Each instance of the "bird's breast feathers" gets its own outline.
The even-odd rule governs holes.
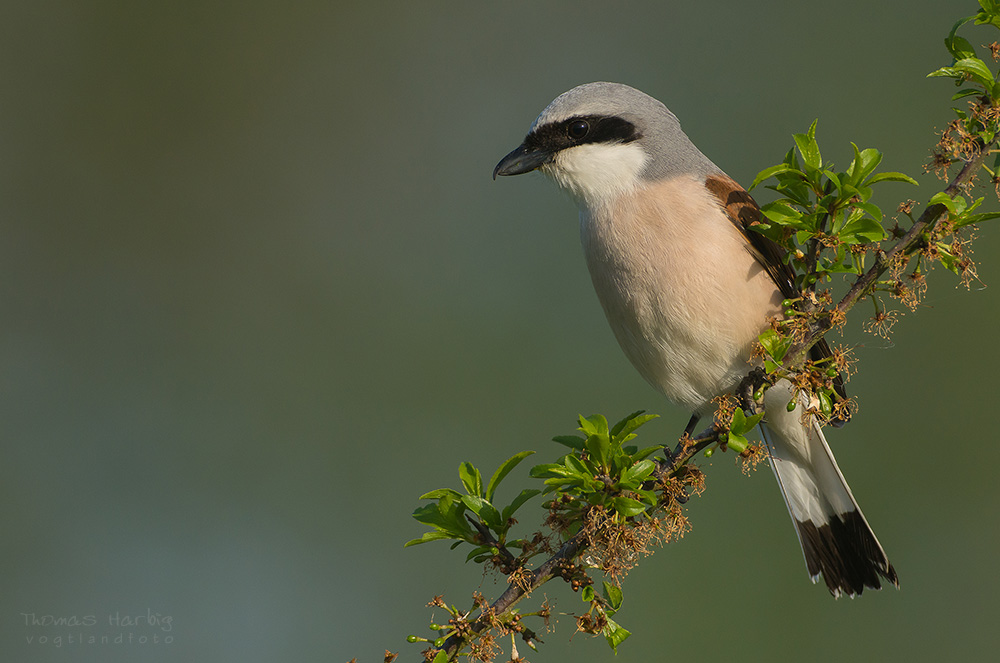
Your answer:
[[[779,312],[781,296],[772,280],[748,250],[746,240],[726,216],[718,199],[706,188],[703,178],[682,176],[641,186],[609,203],[584,207],[581,216],[581,235],[588,266],[599,298],[620,345],[644,378],[674,401],[699,411],[716,395],[730,390],[746,372],[752,343],[771,317]]]

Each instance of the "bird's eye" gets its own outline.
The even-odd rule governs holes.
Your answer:
[[[567,130],[568,134],[571,139],[578,140],[586,136],[590,129],[588,122],[581,120],[577,120],[570,123]]]

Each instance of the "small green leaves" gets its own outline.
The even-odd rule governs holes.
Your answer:
[[[975,224],[980,222],[997,218],[1000,218],[1000,212],[992,212],[988,213],[974,214],[976,215],[968,214],[964,215],[955,222],[955,227],[958,228],[968,225]],[[976,201],[981,202],[981,198]]]
[[[819,147],[815,137],[818,120],[814,120],[806,134],[794,134],[793,138],[807,170],[819,170],[822,166],[822,159]]]
[[[955,61],[950,67],[943,67],[929,74],[928,77],[945,77],[952,78],[959,84],[969,81],[979,84],[983,89],[973,89],[974,93],[990,93],[995,85],[995,78],[987,65],[976,56],[976,50],[966,38],[957,35],[958,29],[974,18],[978,25],[990,23],[997,25],[996,21],[997,17],[995,3],[991,0],[986,0],[980,3],[982,8],[976,16],[961,19],[955,23],[944,41],[945,46]],[[972,93],[964,89],[956,98]]]
[[[467,491],[470,495],[479,496],[483,495],[482,486],[482,478],[479,470],[466,461],[460,464],[459,473],[461,480]]]
[[[943,204],[948,211],[950,220],[956,229],[1000,217],[1000,212],[992,212],[976,214],[971,214],[983,203],[984,198],[979,198],[969,204],[962,195],[957,195],[953,198],[944,192],[939,192],[932,197],[928,204]]]
[[[603,416],[579,417],[579,430],[588,436],[561,436],[554,439],[574,451],[552,463],[537,465],[530,470],[531,477],[544,479],[546,492],[557,492],[577,499],[582,508],[598,504],[603,505],[622,518],[633,518],[651,509],[657,502],[656,493],[642,488],[657,466],[647,457],[663,448],[659,445],[639,449],[626,443],[636,437],[635,430],[656,417],[638,410],[611,427]],[[459,465],[459,477],[466,494],[447,488],[430,491],[421,497],[435,502],[416,508],[413,518],[433,529],[404,545],[408,546],[439,540],[454,540],[456,545],[465,542],[474,546],[467,559],[482,562],[497,554],[489,538],[484,542],[482,533],[488,529],[497,544],[522,548],[524,541],[507,541],[516,511],[533,497],[544,491],[533,488],[523,488],[509,505],[496,506],[495,495],[498,486],[518,464],[535,452],[525,451],[514,455],[499,466],[485,488],[480,470],[466,461]]]
[[[526,489],[528,488],[522,490],[509,506],[503,508],[501,516],[504,522],[509,521],[517,510],[528,500],[537,495],[541,494],[542,491],[537,489]]]
[[[581,624],[585,624],[584,629],[588,632],[597,634],[597,628],[617,655],[617,647],[631,635],[629,631],[616,622],[612,618],[619,610],[623,602],[623,595],[621,587],[603,580],[603,588],[602,595],[598,596],[592,585],[584,586],[581,592],[581,597],[584,602],[590,604],[590,608],[586,616],[582,618]],[[596,620],[591,617],[596,612],[601,618]]]
[[[1000,102],[1000,83],[989,65],[977,56],[975,47],[966,39],[956,34],[958,29],[973,19],[977,25],[987,25],[1000,26],[1000,16],[997,12],[997,3],[993,0],[980,1],[981,9],[975,16],[962,19],[955,23],[944,42],[954,61],[950,66],[940,68],[928,74],[928,77],[941,77],[953,79],[955,85],[963,88],[952,96],[952,101],[972,96],[980,97],[969,103],[968,110],[953,108],[961,123],[960,139],[964,145],[988,145],[992,143],[1000,130],[1000,124],[994,111]],[[951,153],[938,155],[948,158],[953,162],[966,160],[961,149],[955,151],[949,143],[943,151]],[[947,144],[943,136],[938,148]]]
[[[886,233],[879,221],[882,213],[876,207],[874,212],[878,214],[878,219],[873,216],[865,216],[866,210],[860,210],[849,219],[839,230],[839,236],[842,242],[849,245],[871,243],[885,239]]]
[[[625,470],[622,474],[619,483],[622,487],[634,490],[637,490],[642,483],[651,475],[655,468],[655,463],[649,460],[641,460]]]
[[[584,451],[586,439],[582,437],[574,435],[569,435],[567,436],[560,436],[552,437],[553,441],[578,451]]]
[[[804,229],[806,226],[801,222],[803,214],[789,205],[783,202],[778,201],[763,205],[761,208],[762,213],[770,220],[782,226],[798,229]]]
[[[882,160],[882,154],[874,148],[860,149],[852,143],[853,158],[846,171],[839,172],[824,164],[816,137],[817,122],[813,122],[807,133],[793,135],[795,147],[787,153],[783,163],[764,169],[756,176],[752,188],[771,178],[776,183],[768,186],[782,197],[760,206],[764,221],[750,228],[777,242],[789,253],[788,263],[796,273],[796,284],[804,290],[815,291],[818,285],[837,273],[859,274],[863,266],[864,251],[851,251],[850,258],[845,247],[873,244],[884,240],[887,234],[882,224],[883,214],[880,208],[871,202],[874,185],[884,182],[903,182],[916,185],[916,181],[900,172],[875,172]],[[769,347],[765,338],[762,343],[772,357],[767,369],[771,373],[781,361],[782,352]]]
[[[658,417],[658,415],[652,414],[645,414],[641,410],[632,413],[617,423],[610,432],[613,437],[624,442],[629,440],[634,436],[632,433],[641,426],[650,421]]]
[[[945,39],[945,45],[948,50],[956,61],[959,61],[974,58],[976,54],[974,47],[964,38],[956,35],[954,31]]]
[[[615,584],[604,581],[603,584],[603,595],[612,614],[620,609],[623,602],[623,594],[621,588]]]
[[[603,581],[603,593],[602,610],[606,619],[606,624],[602,632],[613,651],[617,654],[617,647],[629,637],[632,633],[610,618],[621,609],[623,601],[622,589],[615,584]]]
[[[879,173],[866,180],[865,185],[870,186],[873,184],[886,181],[904,182],[916,186],[918,185],[917,181],[910,177],[902,173],[896,172],[882,172],[884,173]]]
[[[880,163],[882,159],[881,153],[873,148],[868,148],[861,150],[852,142],[854,157],[847,170],[847,178],[846,183],[853,187],[858,187],[874,170]],[[841,182],[838,178],[837,183]]]
[[[975,16],[964,19],[957,24],[953,31],[960,25],[974,18],[977,25],[989,24],[994,26],[1000,28],[1000,3],[995,0],[979,0],[981,9]]]
[[[486,554],[488,550],[482,547],[482,535],[471,526],[468,519],[470,511],[477,519],[479,523],[493,532],[501,544],[505,542],[515,512],[529,499],[541,493],[538,489],[523,489],[511,504],[500,509],[493,504],[496,488],[505,477],[525,458],[535,452],[525,451],[514,455],[498,467],[484,491],[481,472],[472,463],[462,462],[459,468],[459,477],[467,493],[463,495],[453,489],[445,488],[432,491],[422,495],[421,499],[437,500],[436,502],[418,507],[412,514],[417,521],[434,528],[419,538],[406,542],[405,547],[436,540],[453,539],[458,544],[464,541],[479,547],[469,555],[469,559]]]
[[[603,634],[612,650],[617,654],[617,647],[631,635],[631,632],[626,629],[609,617],[606,625],[603,630]]]
[[[497,487],[502,480],[524,459],[536,452],[532,451],[523,451],[513,456],[502,464],[496,471],[492,477],[488,485],[484,496],[487,500],[492,501]]]
[[[970,57],[956,61],[951,67],[943,67],[930,73],[926,77],[946,77],[954,79],[960,84],[969,81],[983,86],[984,93],[991,94],[995,81],[993,74],[983,61],[975,57]]]
[[[581,414],[578,418],[580,425],[579,430],[590,436],[607,436],[609,433],[608,423],[605,417],[599,414],[595,414],[588,418],[584,418]]]
[[[418,521],[435,529],[426,533],[419,539],[412,540],[406,543],[404,547],[441,539],[455,539],[460,541],[475,542],[475,533],[464,517],[466,507],[460,495],[454,491],[446,489],[427,494],[421,499],[436,499],[437,503],[420,506],[413,513],[413,517]]]
[[[489,502],[483,498],[478,497],[471,495],[462,496],[463,503],[485,524],[493,531],[500,532],[503,528],[499,511]]]
[[[763,331],[758,337],[758,341],[766,352],[765,363],[765,370],[768,374],[772,374],[779,368],[784,357],[792,342],[791,338],[773,329],[769,328]]]
[[[760,422],[763,418],[764,414],[763,412],[747,417],[742,408],[738,407],[734,411],[726,443],[727,447],[739,453],[743,453],[749,447],[750,443],[746,436],[746,434],[752,431]]]
[[[752,191],[762,182],[773,177],[778,177],[779,175],[790,174],[796,175],[804,179],[806,175],[798,169],[787,163],[782,163],[765,169],[758,174],[747,191]]]
[[[646,458],[662,448],[658,445],[641,449],[625,444],[634,438],[639,427],[656,417],[638,410],[611,427],[603,416],[579,417],[580,430],[587,435],[586,439],[578,437],[560,437],[555,440],[574,450],[555,462],[532,467],[531,476],[544,479],[547,493],[555,492],[560,496],[565,496],[581,510],[593,505],[604,505],[622,518],[631,518],[646,512],[656,504],[656,494],[642,489],[642,485],[653,473],[656,464]]]
[[[613,546],[623,546],[622,541],[632,541],[616,553],[615,564],[630,567],[636,552],[643,552],[650,528],[664,527],[663,513],[651,513],[667,501],[677,505],[677,485],[666,481],[680,481],[681,487],[697,485],[697,471],[689,468],[667,479],[656,474],[657,464],[648,457],[664,448],[661,444],[640,448],[631,444],[641,426],[657,417],[637,410],[611,426],[602,414],[578,418],[580,435],[555,437],[555,441],[571,450],[553,463],[540,464],[530,469],[530,476],[544,480],[546,493],[555,494],[545,505],[549,512],[547,524],[558,534],[570,538],[587,523],[586,546],[598,555],[608,555]],[[433,501],[414,510],[414,518],[432,529],[405,546],[439,540],[453,540],[452,548],[468,542],[466,561],[489,564],[506,574],[532,578],[526,567],[531,557],[545,551],[540,533],[524,539],[509,538],[516,510],[543,490],[524,487],[509,505],[501,507],[496,501],[497,486],[533,451],[523,451],[502,462],[484,487],[482,472],[472,463],[464,462],[459,465],[459,479],[465,493],[446,487],[425,493],[421,498]],[[588,614],[580,617],[588,633],[602,634],[614,651],[631,633],[611,618],[624,602],[621,586],[604,581],[602,596],[598,596],[587,568],[600,568],[613,576],[621,566],[599,566],[590,561],[571,561],[561,576],[592,605]],[[439,649],[459,632],[453,624],[467,619],[468,612],[449,607],[437,599],[435,605],[446,609],[452,617],[447,627],[435,622],[429,626],[439,634],[434,640],[411,635],[410,642],[427,642]],[[509,608],[500,618],[506,623],[516,624],[523,614]],[[741,418],[740,426],[751,426],[758,418]],[[437,651],[434,662],[445,654]],[[595,542],[606,536],[606,543]]]
[[[611,501],[611,505],[613,509],[621,515],[627,517],[636,516],[645,512],[650,505],[645,504],[637,500],[622,496],[616,496]]]

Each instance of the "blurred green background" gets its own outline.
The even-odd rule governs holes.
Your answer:
[[[889,184],[878,202],[892,210],[899,197],[928,197],[939,184],[921,171],[938,128],[950,121],[949,83],[923,77],[949,60],[941,41],[955,20],[977,10],[972,0],[846,0],[838,3],[470,2],[4,2],[0,8],[0,339],[0,532],[0,659],[7,661],[378,661],[386,647],[419,661],[407,633],[425,634],[433,594],[464,604],[474,589],[495,597],[502,587],[442,544],[401,549],[424,530],[409,515],[426,489],[457,485],[457,464],[466,459],[489,470],[518,450],[536,449],[539,463],[560,453],[549,437],[572,432],[578,412],[620,417],[639,407],[665,415],[645,429],[648,440],[674,438],[688,418],[642,382],[621,354],[602,316],[580,255],[575,206],[540,175],[491,182],[491,170],[553,97],[580,82],[615,79],[663,99],[703,151],[744,184],[783,153],[816,116],[825,157],[846,167],[852,141],[885,151],[884,168],[920,176],[920,190]],[[712,459],[707,495],[691,503],[694,531],[648,560],[628,578],[621,622],[634,632],[617,659],[880,661],[987,660],[1000,647],[995,408],[1000,237],[992,225],[982,229],[976,250],[982,282],[967,290],[939,268],[920,312],[902,317],[891,343],[863,333],[856,315],[844,337],[861,361],[849,388],[861,401],[855,422],[829,436],[845,473],[899,573],[903,588],[837,602],[809,583],[791,525],[769,470],[745,478],[727,454]],[[533,661],[612,661],[605,643],[574,633],[566,616]],[[78,629],[27,625],[25,615],[94,616],[98,624]],[[70,644],[68,636],[133,635],[132,644]],[[583,605],[563,587],[545,588],[558,613]],[[158,625],[107,624],[113,615],[160,619]],[[979,45],[999,36],[979,28],[963,34]],[[527,464],[507,481],[523,483]]]

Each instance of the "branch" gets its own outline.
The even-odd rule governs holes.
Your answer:
[[[496,622],[496,616],[508,612],[522,599],[539,587],[556,577],[561,577],[565,564],[580,555],[588,546],[590,537],[588,532],[581,531],[571,537],[548,559],[533,571],[526,571],[515,580],[510,582],[505,592],[487,608],[482,610],[480,615],[465,632],[457,632],[448,638],[437,651],[444,651],[450,659],[465,645]],[[684,434],[673,452],[665,448],[666,459],[660,462],[656,473],[658,480],[673,477],[695,456],[706,447],[719,440],[721,430],[714,424],[693,438]],[[483,528],[477,525],[477,529],[483,534]],[[749,375],[744,382],[752,379]]]
[[[792,344],[786,354],[789,359],[787,363],[792,366],[799,366],[804,362],[811,347],[817,343],[834,325],[834,319],[843,319],[844,315],[861,299],[867,296],[876,282],[889,268],[898,257],[902,256],[908,258],[917,251],[926,230],[934,227],[947,211],[945,205],[938,203],[927,207],[915,223],[888,252],[878,251],[874,265],[868,271],[857,279],[846,294],[832,311],[812,323],[808,332],[803,339]],[[971,182],[983,164],[991,149],[998,143],[994,141],[982,147],[973,158],[967,161],[961,170],[943,191],[952,198]]]

